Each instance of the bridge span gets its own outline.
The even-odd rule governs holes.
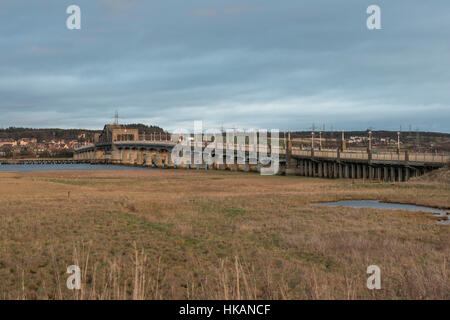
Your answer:
[[[292,143],[288,140],[283,147],[270,150],[279,154],[280,164],[278,174],[295,175],[326,178],[373,179],[387,181],[406,181],[411,177],[418,176],[430,171],[444,166],[450,162],[450,156],[445,154],[395,152],[379,152],[372,150],[363,151],[341,150],[321,150],[315,149],[309,150],[292,147]],[[176,143],[165,140],[156,140],[148,141],[143,140],[139,141],[117,141],[90,145],[76,150],[73,158],[78,161],[88,161],[92,163],[100,163],[169,168],[174,168],[175,166],[171,158],[171,152]],[[261,170],[262,164],[251,161],[249,152],[253,146],[245,145],[245,147],[234,144],[218,144],[217,148],[222,148],[224,157],[229,149],[235,155],[233,163],[213,165],[209,166],[204,163],[195,165],[181,164],[178,168],[188,168],[241,171],[252,171],[257,172]],[[238,158],[238,149],[244,150],[245,158]],[[195,151],[193,141],[191,145],[192,163],[194,158]],[[202,148],[206,147],[206,143],[201,143]]]

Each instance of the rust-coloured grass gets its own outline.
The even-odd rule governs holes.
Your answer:
[[[372,183],[354,180],[331,180],[297,177],[261,176],[257,174],[222,171],[179,170],[30,172],[26,173],[0,172],[0,298],[11,299],[364,299],[450,299],[449,261],[450,253],[450,226],[438,225],[428,214],[388,210],[312,207],[309,202],[348,199],[376,199],[450,208],[450,188],[448,184],[414,182],[406,183]],[[74,264],[79,265],[82,271],[82,291],[66,289],[67,267]],[[381,268],[381,290],[368,290],[366,268],[373,263]]]

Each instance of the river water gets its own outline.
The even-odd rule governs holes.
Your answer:
[[[409,204],[391,203],[383,202],[376,200],[343,200],[341,201],[333,202],[329,202],[313,203],[310,205],[317,206],[330,206],[339,207],[337,206],[356,208],[371,208],[375,209],[396,210],[416,211],[433,213],[437,216],[446,217],[446,211],[441,209],[429,207],[413,205]],[[446,224],[450,224],[450,220],[443,220],[438,223]]]
[[[0,164],[0,172],[21,172],[40,171],[63,170],[148,170],[152,168],[136,167],[115,165],[108,165],[98,164],[94,165],[88,164],[19,164],[21,165]]]

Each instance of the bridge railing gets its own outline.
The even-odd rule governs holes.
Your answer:
[[[406,155],[405,153],[389,152],[385,152],[381,153],[372,153],[372,160],[389,161],[406,161]]]
[[[450,160],[450,155],[445,154],[425,153],[411,153],[413,154],[409,154],[409,161],[412,162],[416,162],[435,163],[448,163]]]
[[[410,162],[431,163],[448,163],[450,160],[450,155],[446,154],[424,153],[409,153],[408,155],[404,152],[396,153],[398,152],[376,152],[376,151],[371,154],[371,160],[384,161],[397,161],[402,162],[406,161]],[[339,153],[340,159],[359,160],[369,160],[369,154],[364,151],[358,151],[344,151]],[[325,158],[334,159],[338,158],[338,152],[335,150],[314,150],[314,156],[318,158]],[[302,150],[297,147],[292,147],[292,155],[311,157],[311,150]]]

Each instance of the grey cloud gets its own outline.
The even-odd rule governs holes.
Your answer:
[[[449,132],[449,68],[450,2],[441,0],[426,3],[419,1],[376,1],[382,8],[382,30],[369,32],[365,26],[366,9],[373,1],[359,0],[338,1],[326,0],[309,1],[289,0],[278,2],[268,0],[254,1],[171,0],[163,1],[124,0],[76,1],[82,10],[82,30],[70,31],[65,28],[66,8],[73,1],[17,1],[0,2],[0,110],[3,114],[0,125],[100,128],[105,121],[110,121],[116,108],[124,121],[158,124],[166,128],[174,128],[190,123],[193,119],[204,120],[210,127],[222,125],[300,130],[309,128],[313,122],[344,129],[364,129],[369,127],[393,129],[410,124],[423,130],[437,130]]]

